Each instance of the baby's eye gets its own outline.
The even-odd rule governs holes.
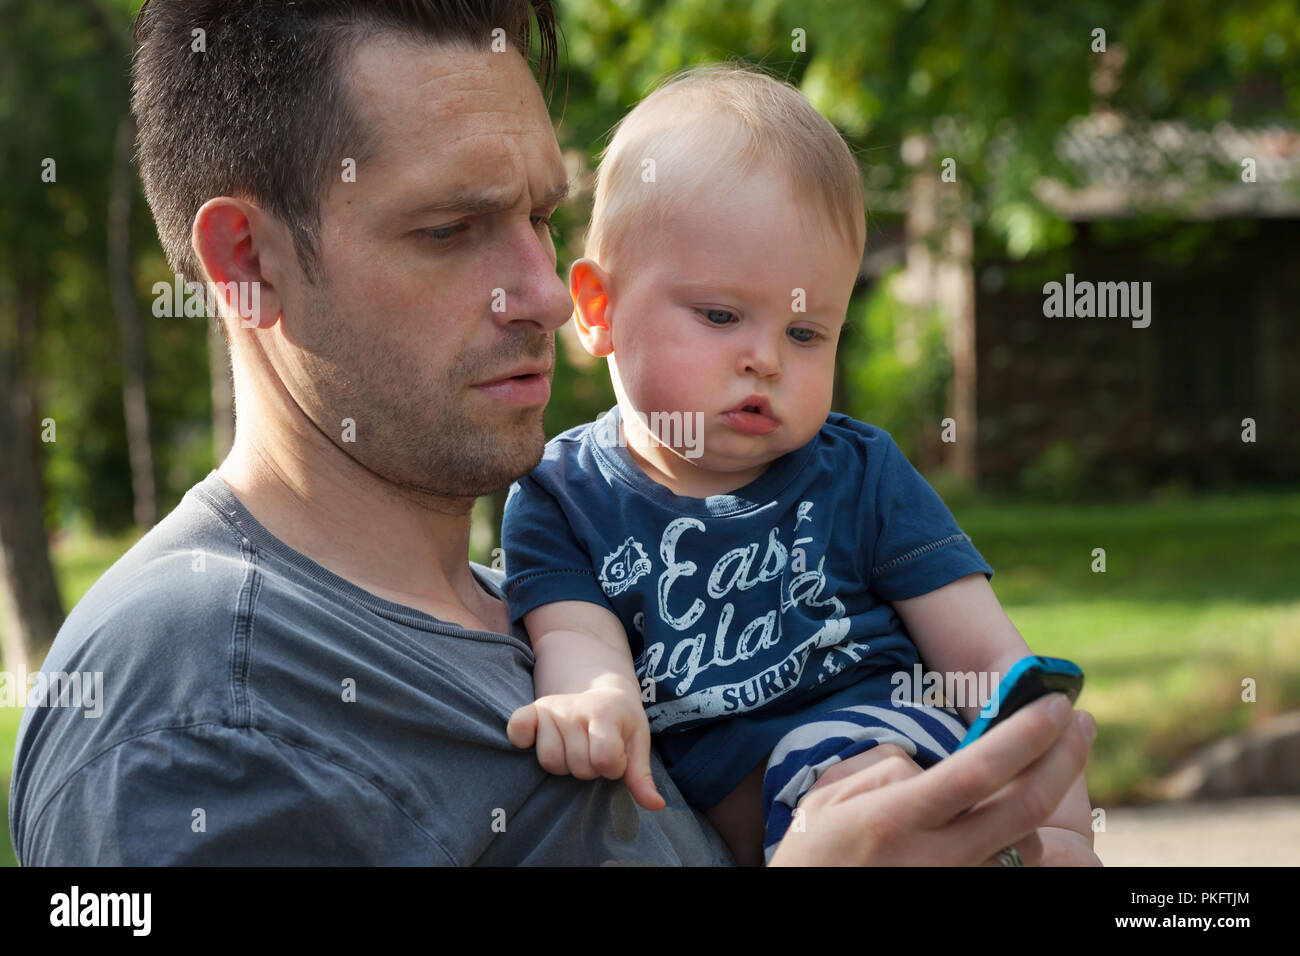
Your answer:
[[[788,330],[790,336],[797,342],[802,344],[806,344],[814,340],[817,336],[816,331],[812,329],[799,327],[795,327]]]
[[[727,310],[719,309],[702,310],[708,322],[720,326],[729,324],[734,317],[734,313]]]

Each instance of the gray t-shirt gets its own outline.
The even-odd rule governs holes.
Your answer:
[[[549,775],[531,751],[513,748],[504,732],[511,711],[532,700],[532,653],[522,629],[510,635],[469,630],[377,597],[322,568],[269,533],[214,471],[100,579],[71,613],[42,667],[45,697],[26,709],[20,726],[11,791],[11,834],[22,865],[287,864],[497,865],[732,864],[725,845],[703,817],[685,803],[654,754],[653,779],[669,806],[655,813],[636,806],[622,782]],[[479,580],[500,597],[500,574],[474,565]]]

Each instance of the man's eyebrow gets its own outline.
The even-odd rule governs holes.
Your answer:
[[[557,207],[567,200],[571,192],[571,184],[567,178],[562,181],[556,183],[542,196],[542,205],[546,207]]]
[[[462,190],[438,198],[410,210],[409,215],[414,217],[437,212],[462,212],[477,215],[489,215],[507,211],[515,205],[515,200],[501,193],[472,190]],[[571,191],[570,183],[565,179],[551,186],[541,198],[538,206],[548,208],[557,207],[567,199]]]

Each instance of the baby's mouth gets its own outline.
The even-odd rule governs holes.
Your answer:
[[[763,416],[775,421],[779,421],[772,411],[771,403],[765,395],[753,393],[731,408],[727,412],[741,412]]]
[[[768,434],[777,428],[780,422],[772,412],[771,406],[766,397],[759,395],[751,395],[729,410],[722,413],[722,420],[731,427],[746,434],[757,435]]]

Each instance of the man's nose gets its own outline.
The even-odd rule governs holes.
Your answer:
[[[748,337],[738,359],[738,372],[742,375],[753,374],[763,379],[780,376],[781,368],[779,354],[779,344],[769,334],[759,334]]]
[[[493,291],[492,309],[494,318],[502,327],[515,322],[531,322],[544,331],[555,331],[569,319],[573,310],[573,302],[566,282],[558,275],[551,241],[529,222],[525,228],[515,233],[506,254],[512,267],[513,282]]]

